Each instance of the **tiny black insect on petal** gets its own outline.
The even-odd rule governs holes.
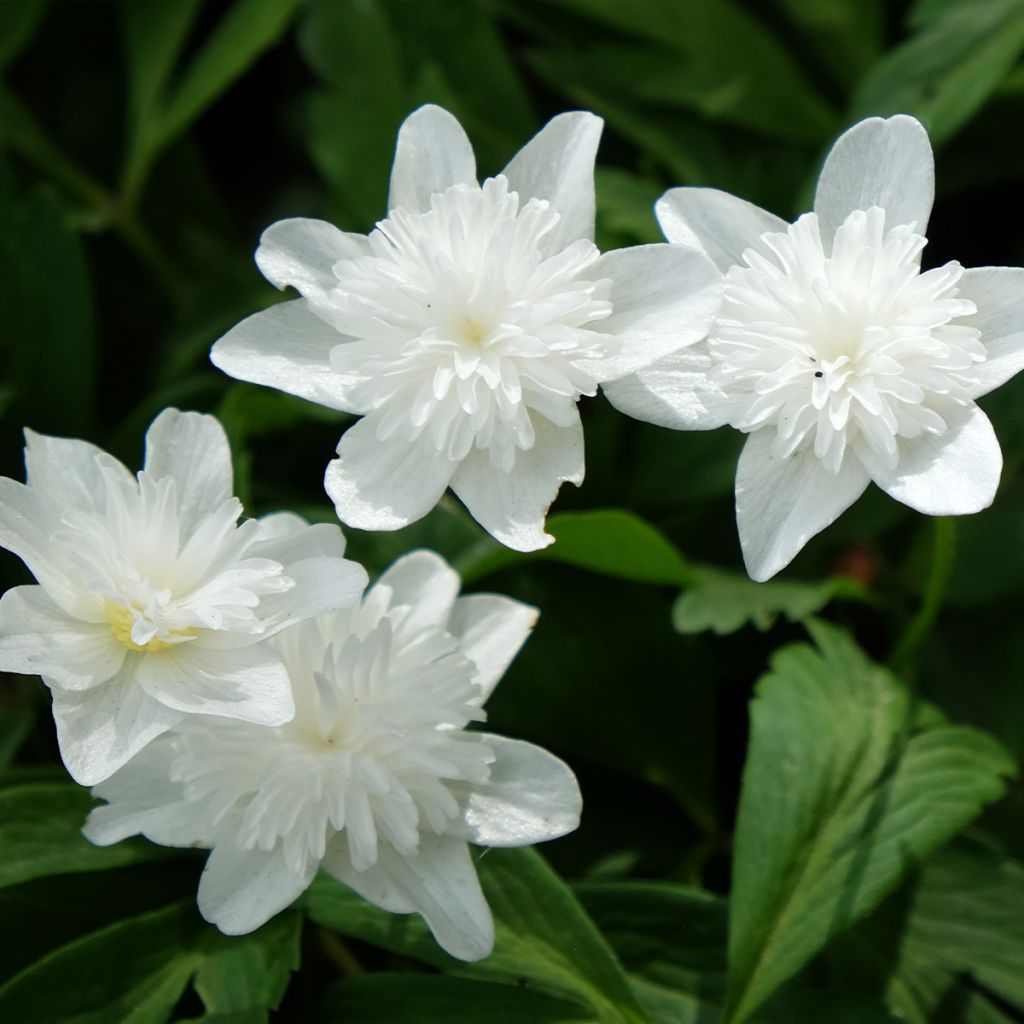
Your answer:
[[[815,371],[814,376],[817,378],[821,378],[824,376],[823,372],[819,370],[820,371]]]

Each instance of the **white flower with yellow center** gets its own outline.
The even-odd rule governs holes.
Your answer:
[[[210,356],[218,367],[237,378],[271,386],[364,418],[345,433],[324,482],[343,522],[365,530],[397,529],[429,513],[449,484],[475,518],[503,544],[532,551],[553,541],[544,531],[544,517],[562,482],[581,483],[584,473],[583,436],[576,403],[605,383],[704,337],[720,300],[721,276],[708,258],[695,250],[659,243],[601,254],[594,244],[594,159],[603,122],[588,112],[558,115],[496,176],[478,184],[473,150],[459,123],[445,110],[428,105],[411,114],[399,132],[387,217],[368,237],[343,232],[325,222],[298,219],[278,222],[265,231],[255,258],[262,272],[276,287],[295,287],[303,298],[249,317],[216,343]]]
[[[109,802],[91,813],[84,833],[102,846],[140,832],[161,845],[209,847],[212,851],[200,882],[198,900],[202,914],[229,935],[249,932],[297,899],[321,867],[373,903],[395,913],[421,913],[444,950],[466,961],[486,957],[493,944],[493,921],[479,886],[468,843],[494,847],[527,845],[561,836],[578,826],[581,800],[576,780],[566,764],[533,745],[467,729],[486,718],[482,706],[533,627],[536,610],[496,594],[457,597],[460,579],[437,555],[422,550],[403,557],[379,579],[358,608],[296,625],[272,641],[289,669],[297,712],[292,722],[276,728],[210,718],[192,718],[154,743],[93,792]]]
[[[311,526],[289,513],[238,523],[242,505],[231,495],[232,473],[228,443],[220,424],[209,416],[169,409],[160,414],[147,432],[145,469],[135,477],[119,461],[89,443],[26,432],[27,485],[0,477],[0,544],[21,557],[39,584],[12,588],[0,599],[0,670],[41,675],[52,691],[54,717],[63,760],[76,781],[90,786],[109,776],[146,744],[191,714],[216,715],[269,725],[282,724],[295,714],[287,674],[280,655],[264,641],[288,624],[357,602],[367,577],[360,566],[343,559],[344,541],[339,528],[328,524]]]
[[[748,571],[755,580],[766,580],[786,566],[810,538],[834,521],[873,481],[897,499],[925,514],[946,515],[974,513],[992,503],[1001,473],[1002,453],[989,420],[974,402],[1024,368],[1024,269],[991,267],[965,270],[956,262],[922,272],[921,258],[934,192],[933,156],[926,131],[914,118],[903,115],[861,121],[837,140],[820,174],[813,211],[792,225],[731,195],[706,188],[671,189],[656,206],[661,227],[670,241],[702,247],[727,276],[722,307],[706,341],[661,360],[607,388],[612,403],[632,416],[677,429],[709,429],[727,423],[749,434],[736,473],[736,500],[739,534]]]

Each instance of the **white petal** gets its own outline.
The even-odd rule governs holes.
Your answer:
[[[461,585],[460,577],[442,557],[430,551],[418,550],[402,556],[381,575],[374,588],[382,587],[392,592],[388,607],[409,606],[410,611],[403,623],[406,628],[413,630],[428,626],[446,626]]]
[[[731,421],[733,403],[727,394],[715,383],[711,374],[713,362],[705,342],[699,343],[664,357],[634,374],[603,385],[605,394],[616,409],[636,419],[677,430],[705,430],[719,427]]]
[[[886,228],[914,223],[916,232],[925,236],[934,197],[934,159],[928,135],[921,123],[911,116],[901,114],[885,119],[874,117],[858,122],[839,137],[826,159],[818,181],[814,209],[818,216],[822,239],[828,247],[836,230],[851,212],[877,206],[886,211]]]
[[[666,244],[652,244],[617,250],[601,256],[594,269],[594,276],[611,278],[612,315],[598,324],[601,332],[617,336],[622,348],[616,354],[593,363],[580,362],[599,382],[610,381],[647,366],[662,357],[706,338],[720,305],[723,283],[722,275],[705,255],[691,247]]]
[[[396,435],[383,442],[376,437],[376,416],[367,416],[345,432],[338,447],[339,457],[328,465],[324,486],[335,504],[338,517],[345,524],[363,530],[394,530],[420,519],[435,506],[447,487],[458,464],[449,459],[434,447],[426,431],[416,441],[406,441]]]
[[[293,588],[283,593],[263,597],[260,602],[261,615],[265,616],[267,636],[297,621],[353,606],[360,598],[369,581],[365,569],[354,561],[331,557],[313,557],[285,564],[285,572],[296,583]]]
[[[422,915],[439,945],[452,956],[465,961],[480,960],[491,953],[494,941],[493,919],[481,889],[469,849],[464,840],[451,837],[422,834],[417,854],[406,858],[388,844],[382,845],[377,866],[386,877],[391,891]]]
[[[920,512],[930,515],[955,515],[975,513],[991,505],[997,489],[1002,467],[1002,457],[999,444],[989,419],[976,405],[965,412],[963,420],[941,436],[927,435],[908,441],[901,439],[899,462],[897,468],[877,467],[871,472],[875,482],[893,497]]]
[[[242,850],[227,840],[217,844],[212,851],[200,880],[198,892],[198,906],[203,917],[228,935],[241,935],[254,931],[272,917],[286,908],[308,888],[318,868],[314,861],[302,875],[292,872],[286,864],[279,845],[269,851],[257,849]]]
[[[291,720],[295,712],[288,675],[280,658],[266,643],[241,648],[218,650],[199,647],[197,642],[141,654],[136,671],[136,681],[152,698],[169,708],[181,713],[215,715],[268,726],[279,726]]]
[[[391,176],[388,210],[403,208],[415,213],[429,211],[431,195],[444,191],[454,184],[476,184],[476,163],[471,144],[458,120],[446,110],[436,105],[429,104],[419,108],[406,118],[399,131]]]
[[[544,241],[553,253],[580,239],[594,240],[595,201],[594,172],[596,156],[604,121],[591,112],[575,111],[557,115],[517,153],[503,171],[511,189],[519,193],[521,206],[532,198],[547,200],[559,215],[559,221]]]
[[[483,700],[487,699],[530,634],[538,618],[538,610],[530,605],[499,595],[485,594],[474,594],[459,598],[455,603],[448,627],[449,632],[459,639],[462,653],[476,665],[474,680],[483,690]]]
[[[200,521],[232,497],[232,466],[230,450],[225,432],[218,420],[211,416],[167,408],[155,419],[146,434],[145,472],[157,480],[171,476],[176,482],[179,521],[183,536],[187,537],[195,530]]]
[[[280,290],[292,286],[315,305],[328,304],[328,293],[338,283],[332,268],[338,260],[357,258],[368,251],[367,237],[344,232],[328,222],[304,218],[293,218],[276,222],[263,232],[255,257],[257,265],[265,277]]]
[[[320,556],[342,558],[345,548],[345,538],[339,526],[333,523],[321,523],[311,524],[299,515],[289,512],[278,512],[259,517],[260,531],[259,540],[251,550],[251,556],[270,558],[284,564],[311,557]]]
[[[987,361],[973,370],[980,382],[973,397],[984,395],[1005,383],[1024,367],[1024,269],[1013,267],[984,267],[968,269],[964,273],[958,285],[958,297],[974,301],[978,311],[963,322],[980,330],[987,353]]]
[[[655,204],[656,215],[665,237],[671,242],[695,247],[706,253],[724,274],[731,266],[742,262],[742,254],[747,248],[754,247],[765,233],[787,231],[788,225],[782,219],[742,199],[716,189],[697,187],[685,187],[668,190]]]
[[[582,798],[576,778],[568,765],[550,753],[532,744],[488,734],[487,743],[497,756],[487,783],[472,785],[458,784],[451,787],[454,794],[464,801],[463,837],[474,844],[493,847],[518,847],[554,839],[573,831],[579,826]]]
[[[184,799],[182,785],[170,779],[171,766],[177,756],[170,734],[165,734],[147,745],[131,761],[93,789],[93,796],[102,798],[109,803],[94,808],[88,817],[82,831],[92,843],[103,846],[110,845],[133,835],[141,834],[161,845],[184,847],[208,844],[209,824],[196,814],[195,806]]]
[[[460,466],[452,481],[453,489],[473,517],[501,543],[515,550],[530,551],[548,546],[555,539],[544,531],[545,517],[563,482],[581,483],[584,476],[584,450],[582,426],[576,413],[573,425],[559,428],[542,416],[534,415],[535,446],[528,451],[518,451],[513,469],[506,473],[494,467],[486,450],[474,449]]]
[[[28,485],[45,500],[64,512],[75,509],[91,513],[102,511],[105,504],[106,487],[100,467],[119,476],[131,487],[135,488],[135,478],[121,462],[94,445],[81,440],[60,438],[36,433],[26,427],[25,432],[26,443],[25,456]]]
[[[237,379],[272,387],[333,409],[348,411],[347,395],[353,384],[352,380],[336,373],[330,366],[330,352],[336,346],[346,341],[345,337],[314,314],[305,299],[278,304],[244,319],[215,343],[211,351],[211,361],[224,372]]]
[[[786,566],[810,539],[829,525],[862,494],[868,483],[868,474],[856,459],[848,457],[837,475],[828,472],[810,448],[783,460],[771,454],[775,431],[764,428],[750,435],[740,456],[736,480],[737,524],[746,567],[751,578],[759,582],[769,579]]]
[[[340,882],[374,905],[391,913],[407,914],[415,912],[417,908],[410,898],[395,882],[379,862],[366,869],[358,871],[352,866],[347,840],[343,833],[339,833],[329,842],[321,867]]]
[[[104,781],[150,742],[180,722],[184,716],[150,697],[132,677],[134,659],[129,657],[118,676],[106,683],[85,692],[65,691],[52,686],[53,712],[62,759],[72,777],[80,784],[90,786]]]
[[[91,623],[69,618],[39,586],[22,586],[9,589],[0,600],[0,671],[46,675],[55,686],[81,691],[98,685],[118,674],[128,649],[116,639],[107,623]]]
[[[63,567],[53,556],[55,549],[50,539],[51,534],[60,528],[59,510],[31,488],[5,477],[0,477],[0,545],[18,556],[25,564],[50,597],[72,616],[94,609],[95,600],[83,600],[83,596],[68,578]]]

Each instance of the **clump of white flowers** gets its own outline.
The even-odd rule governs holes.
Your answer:
[[[590,112],[558,115],[518,153],[501,173],[478,184],[473,148],[455,117],[437,106],[424,106],[409,116],[399,132],[386,219],[367,237],[347,233],[319,220],[278,221],[264,233],[255,259],[265,276],[279,288],[294,287],[303,297],[249,317],[215,344],[212,361],[231,376],[277,388],[364,417],[344,434],[324,482],[343,523],[366,530],[394,530],[429,513],[449,484],[477,521],[504,545],[526,551],[544,547],[554,539],[543,531],[546,513],[563,481],[582,482],[585,444],[576,402],[600,386],[705,336],[718,305],[722,281],[712,262],[695,249],[657,243],[601,254],[594,244],[594,161],[603,122]]]
[[[310,526],[289,513],[238,523],[242,505],[233,496],[230,451],[222,428],[213,417],[169,409],[159,415],[147,432],[145,469],[136,477],[117,460],[89,443],[26,432],[27,484],[0,477],[0,543],[23,560],[39,584],[12,588],[0,599],[0,670],[41,675],[51,691],[61,755],[73,778],[87,786],[102,781],[151,741],[191,714],[214,715],[267,725],[283,724],[295,714],[288,677],[281,655],[264,641],[291,623],[357,602],[366,580],[364,569],[343,558],[344,540],[337,525]]]
[[[668,357],[607,388],[612,403],[632,416],[677,429],[708,429],[728,423],[749,435],[736,472],[736,503],[739,534],[747,567],[754,580],[765,580],[784,568],[806,543],[852,504],[872,480],[894,497],[923,513],[939,515],[975,513],[993,501],[1003,461],[990,421],[974,402],[1024,367],[1024,269],[991,267],[965,270],[956,262],[922,272],[921,258],[934,191],[933,157],[926,131],[914,118],[902,116],[863,120],[840,137],[827,158],[818,183],[814,210],[791,225],[733,196],[710,189],[671,189],[656,205],[660,224],[670,241],[705,250],[727,276],[723,302],[707,341]]]
[[[535,746],[466,728],[485,719],[484,703],[531,630],[537,613],[527,605],[496,595],[457,596],[461,581],[440,557],[420,550],[402,558],[381,577],[356,608],[294,625],[271,642],[288,669],[297,713],[291,721],[274,727],[207,717],[192,718],[165,735],[93,792],[109,802],[91,813],[84,832],[95,843],[108,844],[139,832],[164,845],[210,847],[211,851],[198,891],[202,914],[228,934],[249,932],[297,899],[321,868],[375,904],[395,913],[421,913],[441,946],[453,956],[472,961],[489,955],[494,939],[493,924],[467,844],[516,847],[558,837],[578,826],[581,798],[574,776],[563,762]]]

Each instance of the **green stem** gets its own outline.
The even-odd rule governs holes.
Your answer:
[[[933,551],[930,571],[921,605],[917,613],[910,621],[897,642],[889,661],[890,667],[897,671],[905,669],[931,630],[944,601],[954,562],[956,525],[953,517],[936,517],[933,521]]]

